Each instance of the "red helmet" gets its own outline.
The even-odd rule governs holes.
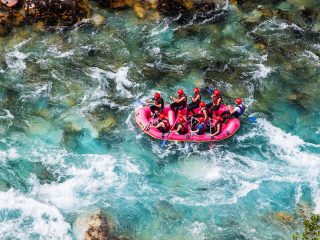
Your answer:
[[[236,100],[235,98],[235,101],[237,104],[241,104],[242,103],[242,99],[241,98],[237,98]]]
[[[215,116],[215,120],[219,122],[223,121],[223,118],[220,116]]]
[[[163,120],[167,117],[163,114],[160,114],[159,117],[159,118]]]
[[[154,96],[155,99],[159,99],[161,97],[160,93],[155,93]]]
[[[205,107],[206,106],[205,102],[200,102],[199,106],[201,107]]]
[[[185,122],[185,119],[182,117],[181,116],[178,120],[180,124],[181,123]]]
[[[193,92],[197,94],[201,91],[200,90],[199,88],[194,88]]]
[[[214,95],[220,96],[219,95],[221,94],[219,90],[217,89],[214,90]]]
[[[182,89],[178,89],[180,90],[177,90],[177,93],[180,95],[184,94],[184,91]]]
[[[204,117],[199,117],[199,119],[198,119],[200,123],[204,122]]]

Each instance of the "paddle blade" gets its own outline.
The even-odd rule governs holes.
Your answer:
[[[135,106],[138,107],[143,106],[142,102],[138,99],[136,99],[134,103]]]
[[[165,145],[167,140],[166,139],[162,141],[160,146],[162,149]]]
[[[257,121],[257,119],[253,116],[249,116],[250,121],[256,123]]]
[[[213,88],[209,86],[206,86],[206,91],[210,94],[214,93],[213,92]]]

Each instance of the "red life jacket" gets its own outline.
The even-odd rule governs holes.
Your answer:
[[[188,131],[187,124],[185,121],[184,123],[180,123],[178,124],[182,126],[180,130],[179,131],[179,132],[184,133],[186,133]]]
[[[216,96],[214,95],[212,99],[212,100],[214,104],[214,105],[218,106],[218,100],[221,99],[222,101],[222,97],[219,95],[220,96]],[[221,103],[221,102],[220,101],[220,103]]]
[[[201,117],[205,117],[204,112],[206,111],[208,117],[208,113],[206,108],[204,107],[202,108],[200,108],[198,112],[199,115],[200,113]]]
[[[201,101],[201,95],[199,93],[195,93],[197,94],[194,94],[193,98],[197,98],[195,97],[199,96],[198,100],[194,102],[197,104],[199,104]]]
[[[165,129],[168,130],[169,130],[170,126],[170,124],[168,120],[166,119],[161,121],[165,124]]]
[[[186,106],[187,102],[187,97],[184,93],[183,95],[179,95],[178,98],[179,99],[183,98],[184,96],[185,98],[185,100],[181,102],[179,102],[180,107],[181,106]]]

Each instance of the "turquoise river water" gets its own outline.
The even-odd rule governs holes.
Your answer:
[[[131,11],[111,12],[104,10],[95,10],[106,17],[104,26],[96,27],[86,24],[80,24],[68,30],[38,32],[27,26],[17,29],[9,36],[0,39],[0,239],[77,239],[79,235],[75,223],[78,216],[101,208],[110,218],[112,236],[124,236],[130,239],[291,239],[294,232],[301,231],[303,217],[311,212],[320,212],[320,121],[319,106],[320,40],[319,33],[312,26],[294,23],[277,17],[267,18],[253,25],[245,25],[238,10],[232,6],[225,6],[229,13],[218,23],[197,23],[179,24],[167,18],[157,23],[137,19]],[[214,79],[214,84],[230,97],[242,97],[247,106],[247,111],[258,118],[255,124],[243,117],[240,131],[231,139],[216,143],[211,151],[208,144],[191,144],[168,142],[163,150],[159,142],[141,134],[134,122],[135,99],[151,97],[155,91],[160,91],[166,100],[179,88],[184,88],[190,96],[193,87],[205,84],[204,79]],[[232,103],[228,98],[225,103]]]

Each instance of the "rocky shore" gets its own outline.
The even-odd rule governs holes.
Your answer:
[[[21,26],[24,24],[30,24],[39,23],[45,26],[71,26],[84,19],[88,18],[94,14],[92,10],[92,3],[97,2],[99,7],[106,8],[115,11],[132,8],[138,18],[150,20],[159,20],[164,17],[174,17],[177,22],[185,23],[190,21],[195,22],[203,21],[208,22],[214,22],[223,20],[226,14],[226,7],[227,1],[219,0],[115,0],[97,0],[93,1],[83,0],[0,0],[0,36],[5,35],[11,31],[13,27]],[[288,20],[296,21],[300,24],[317,24],[316,29],[320,28],[319,18],[320,14],[320,8],[314,4],[304,0],[296,1],[285,1],[275,0],[270,2],[266,1],[251,1],[233,0],[228,4],[231,4],[241,11],[244,21],[250,26],[264,18],[275,16]],[[269,10],[270,4],[278,4],[278,11],[273,11]]]

